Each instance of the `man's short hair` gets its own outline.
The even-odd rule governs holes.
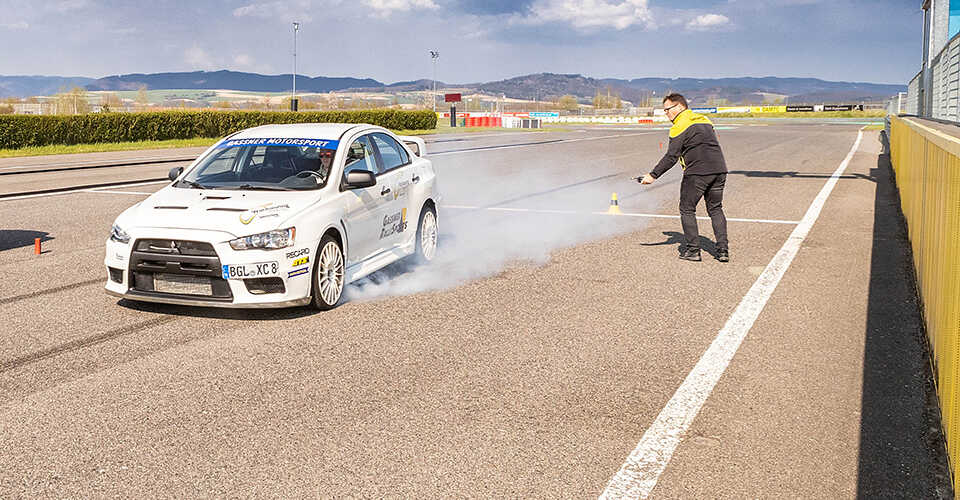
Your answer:
[[[663,102],[670,101],[674,103],[678,103],[683,105],[683,107],[687,108],[689,107],[686,98],[682,95],[678,93],[671,93],[663,98]]]

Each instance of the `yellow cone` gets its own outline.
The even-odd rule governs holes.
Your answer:
[[[623,214],[619,206],[618,201],[617,193],[615,192],[611,195],[610,206],[607,212],[609,214]]]

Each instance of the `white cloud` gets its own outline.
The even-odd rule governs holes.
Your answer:
[[[711,30],[723,27],[729,25],[730,19],[724,15],[716,14],[703,14],[691,20],[686,24],[686,28],[690,30],[701,31]]]
[[[58,2],[51,7],[52,10],[61,13],[66,13],[71,11],[83,9],[91,5],[87,0],[64,0],[59,2]]]
[[[235,65],[239,67],[251,67],[254,63],[254,59],[250,55],[246,54],[239,54],[234,56],[233,60]]]
[[[211,69],[216,66],[210,55],[203,49],[194,45],[193,47],[189,48],[184,51],[184,59],[187,64],[193,68],[206,69]]]
[[[268,19],[280,19],[286,21],[296,20],[302,22],[309,22],[313,20],[310,14],[314,9],[310,0],[295,0],[291,1],[276,1],[253,3],[237,8],[232,11],[233,16],[238,17],[254,17]]]
[[[618,1],[596,0],[537,0],[531,5],[528,15],[521,21],[526,23],[539,24],[554,22],[568,23],[577,29],[604,28],[613,28],[617,30],[622,30],[634,25],[642,25],[648,28],[655,28],[655,23],[652,14],[648,6],[648,0],[632,0]]]
[[[437,9],[438,7],[433,0],[365,0],[366,5],[373,9],[381,16],[386,16],[395,11],[407,11],[420,8],[429,9]]]
[[[122,27],[120,28],[113,28],[108,30],[109,33],[119,36],[126,36],[135,35],[141,32],[137,27]]]
[[[30,24],[25,21],[20,21],[13,23],[6,23],[0,24],[0,28],[5,28],[9,30],[24,30],[30,28]]]

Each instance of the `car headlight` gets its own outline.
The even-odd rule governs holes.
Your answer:
[[[270,231],[239,238],[230,241],[229,244],[235,250],[262,249],[278,249],[288,247],[294,245],[295,227],[285,229]]]
[[[129,243],[130,237],[127,233],[118,226],[114,224],[111,229],[110,240],[113,241],[125,244]]]

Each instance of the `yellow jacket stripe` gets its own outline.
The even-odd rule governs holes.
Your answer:
[[[678,114],[669,132],[670,138],[674,138],[680,135],[691,126],[697,124],[703,124],[714,125],[706,116],[692,112],[692,111],[688,109]]]

